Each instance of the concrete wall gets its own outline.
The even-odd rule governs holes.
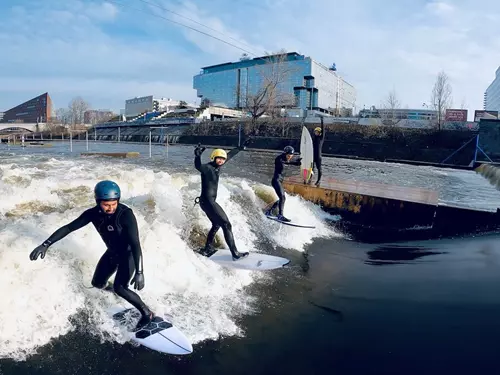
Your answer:
[[[408,160],[437,163],[441,162],[469,141],[471,142],[453,157],[447,160],[446,164],[469,165],[474,156],[475,142],[471,140],[478,132],[458,130],[438,131],[427,129],[407,129],[373,126],[369,127],[356,125],[342,124],[328,125],[326,139],[324,144],[323,153],[333,155],[365,158],[379,160],[393,159]],[[171,126],[164,129],[152,129],[152,143],[165,143],[168,134],[170,143],[193,144],[199,143],[214,146],[234,147],[238,145],[238,133],[239,123],[236,122],[205,129],[202,124],[198,125]],[[249,147],[262,149],[281,150],[287,145],[291,145],[298,150],[302,124],[294,124],[281,127],[274,125],[269,127],[261,126],[257,129],[245,127],[243,133],[252,134],[253,141]],[[149,142],[149,127],[120,127],[120,141]],[[118,137],[118,128],[97,128],[97,140],[116,141]],[[93,129],[89,133],[93,139]],[[315,128],[314,124],[308,128]]]

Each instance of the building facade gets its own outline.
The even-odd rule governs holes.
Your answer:
[[[500,66],[496,71],[496,77],[486,90],[484,97],[484,110],[491,111],[500,111]]]
[[[2,122],[15,123],[46,123],[51,118],[52,110],[52,101],[48,93],[43,94],[4,112]]]
[[[180,105],[181,101],[175,100],[168,98],[156,98],[152,95],[148,96],[138,97],[131,99],[125,101],[125,106],[124,115],[127,117],[139,116],[141,114],[147,112],[159,112],[166,111],[168,112],[173,110]]]
[[[201,73],[193,77],[193,88],[197,90],[197,97],[208,99],[212,105],[241,109],[247,107],[249,98],[258,95],[268,81],[278,82],[277,91],[281,99],[280,104],[284,107],[319,111],[324,113],[337,114],[343,109],[355,109],[356,93],[354,87],[341,78],[334,67],[328,68],[308,57],[292,52],[285,55],[268,56],[251,59],[242,59],[238,62],[221,64],[202,68]]]
[[[419,109],[380,109],[372,108],[370,109],[364,109],[359,112],[359,117],[364,118],[390,118],[396,120],[401,120],[405,119],[412,120],[424,120],[437,121],[437,110]]]

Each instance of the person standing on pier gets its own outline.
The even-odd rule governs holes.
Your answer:
[[[315,185],[319,187],[322,174],[322,150],[325,138],[324,121],[323,117],[321,117],[321,127],[315,127],[312,138],[313,144],[313,148],[314,164],[318,171],[318,176]]]
[[[284,206],[286,198],[285,193],[282,186],[283,179],[284,165],[294,165],[301,166],[301,157],[295,161],[291,161],[294,154],[294,150],[292,146],[286,146],[281,154],[275,158],[275,165],[274,174],[272,180],[272,185],[278,197],[278,200],[272,204],[272,205],[265,213],[266,216],[270,216],[275,209],[279,206],[279,212],[277,218],[280,221],[287,222],[292,221],[284,216]]]
[[[239,253],[236,247],[232,231],[232,226],[226,214],[219,204],[216,202],[220,170],[225,163],[235,156],[249,144],[250,138],[244,142],[242,146],[233,149],[227,153],[222,149],[215,149],[211,154],[209,163],[201,164],[201,156],[205,149],[199,144],[195,149],[195,167],[201,174],[201,195],[195,199],[195,203],[199,203],[200,207],[205,213],[211,222],[212,226],[207,236],[205,247],[199,254],[209,257],[218,251],[212,247],[217,231],[222,228],[225,240],[231,252],[234,261],[247,257],[249,252]]]
[[[98,182],[94,189],[94,195],[96,202],[96,206],[86,210],[76,219],[55,231],[45,242],[34,249],[30,254],[30,258],[33,262],[39,258],[43,259],[49,247],[66,236],[90,223],[94,225],[107,247],[106,251],[99,260],[92,281],[93,287],[110,291],[107,283],[109,278],[116,272],[113,287],[115,293],[135,307],[142,315],[135,328],[138,329],[150,323],[154,315],[138,295],[127,287],[130,280],[136,290],[142,290],[145,285],[143,270],[143,260],[136,218],[132,210],[119,202],[121,195],[120,187],[113,181],[106,180]]]

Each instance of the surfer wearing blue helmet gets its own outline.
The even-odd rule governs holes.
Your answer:
[[[143,270],[143,262],[137,223],[134,213],[130,208],[119,202],[121,195],[120,187],[113,181],[106,180],[98,182],[94,189],[95,206],[85,211],[73,221],[55,231],[49,238],[30,253],[30,258],[33,262],[39,258],[43,259],[48,248],[56,242],[62,239],[72,232],[92,223],[108,248],[98,262],[92,281],[93,286],[100,289],[105,288],[110,277],[116,272],[113,287],[114,292],[135,307],[143,315],[137,324],[137,329],[150,323],[154,315],[137,294],[128,288],[129,282],[137,290],[142,290],[145,285]]]
[[[290,222],[290,219],[283,216],[285,200],[286,200],[284,191],[282,185],[283,179],[284,165],[294,165],[301,166],[301,157],[295,161],[291,161],[295,152],[293,146],[286,146],[281,154],[275,158],[275,165],[274,174],[272,180],[272,185],[279,199],[267,210],[265,214],[269,217],[275,209],[279,206],[279,213],[277,217],[278,220],[286,222]]]
[[[315,127],[312,138],[313,144],[313,150],[314,164],[316,167],[318,172],[318,176],[315,185],[319,187],[322,174],[322,150],[325,138],[324,123],[323,117],[321,117],[321,127]]]
[[[217,250],[212,247],[217,231],[222,228],[225,241],[231,252],[233,261],[239,260],[248,256],[249,252],[240,253],[236,247],[232,231],[232,226],[226,214],[220,205],[216,202],[220,170],[225,163],[235,156],[249,144],[250,138],[244,142],[242,146],[233,149],[227,153],[222,149],[215,149],[211,154],[209,163],[202,164],[201,160],[201,156],[205,149],[199,145],[194,149],[195,159],[194,163],[196,168],[201,174],[201,193],[200,197],[196,198],[195,203],[199,203],[201,208],[205,213],[211,222],[212,226],[207,236],[205,248],[200,251],[202,255],[209,257],[214,254]]]

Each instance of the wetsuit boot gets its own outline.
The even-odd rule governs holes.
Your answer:
[[[200,252],[200,254],[204,256],[209,257],[217,252],[219,250],[215,249],[212,245],[206,245]]]
[[[273,216],[273,212],[278,206],[279,200],[275,202],[274,203],[271,207],[270,205],[270,207],[266,212],[265,210],[265,215],[268,216]]]
[[[140,320],[138,322],[136,326],[136,330],[138,330],[147,325],[151,322],[154,316],[153,312],[150,311],[148,307],[144,306],[143,307],[140,312],[141,312],[142,316]]]
[[[249,253],[247,252],[241,253],[237,251],[233,252],[232,251],[232,255],[233,261],[235,261],[248,257]]]
[[[280,215],[277,216],[277,218],[279,221],[286,222],[290,222],[291,220],[287,218],[280,214]]]

